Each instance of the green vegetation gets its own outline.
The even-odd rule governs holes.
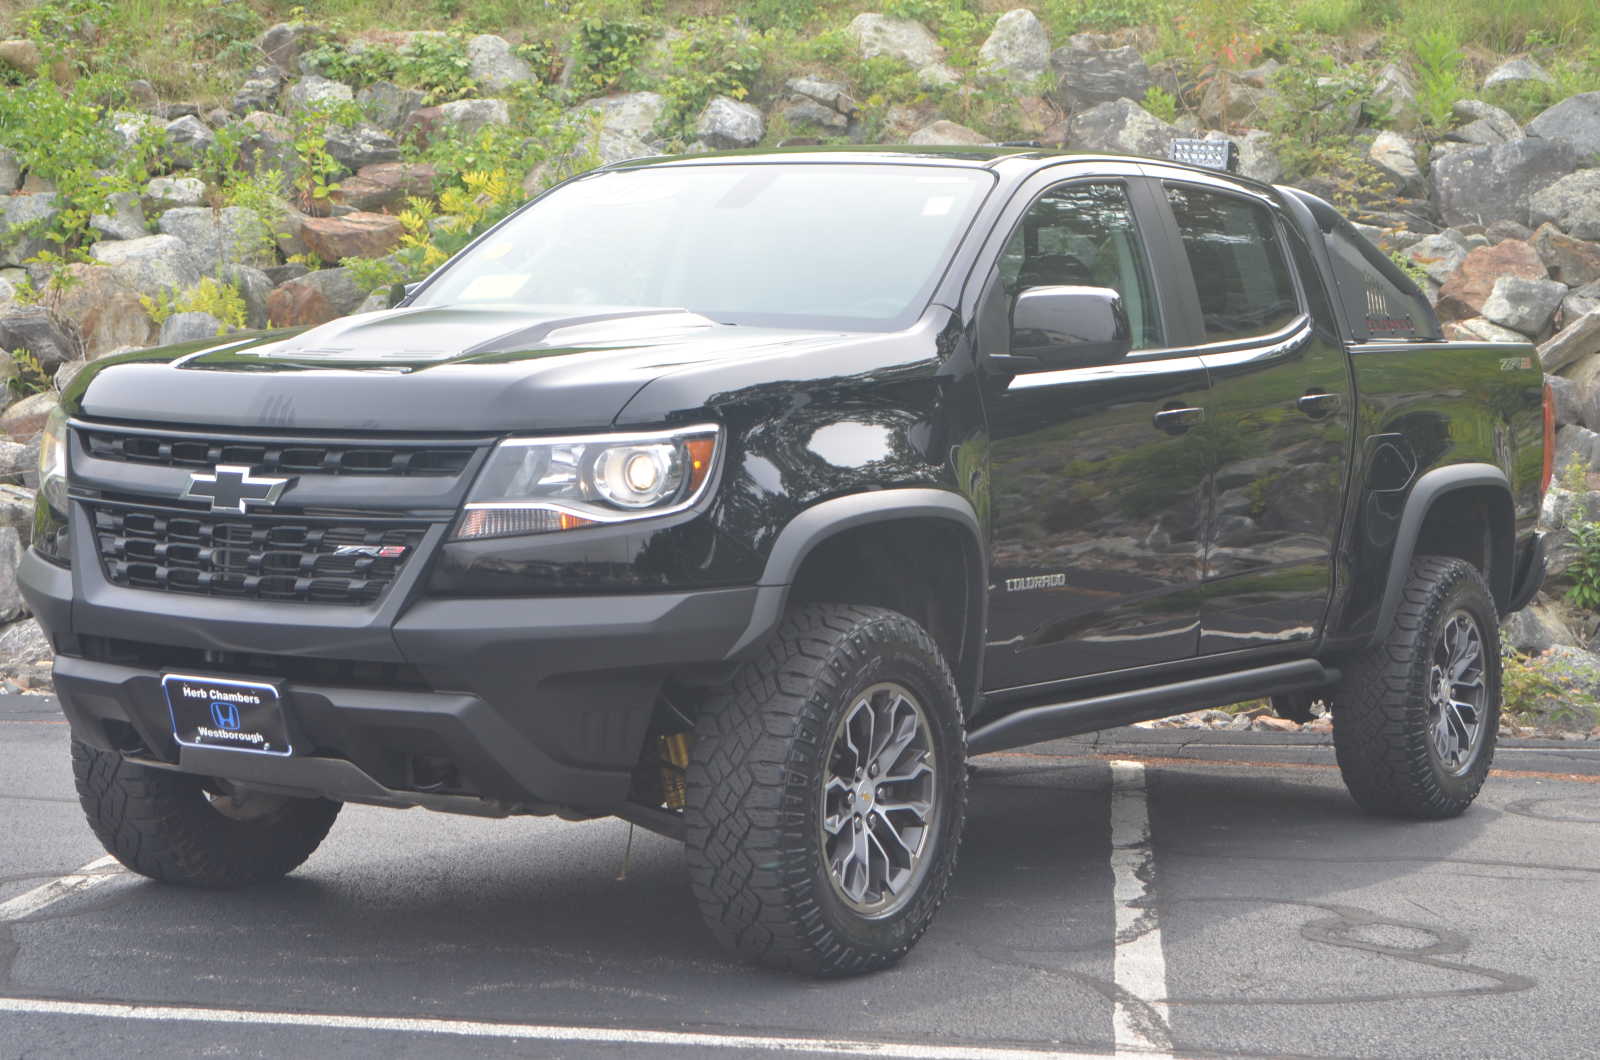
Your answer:
[[[230,329],[240,329],[246,326],[247,309],[244,299],[236,287],[208,277],[202,279],[195,287],[180,295],[169,292],[158,298],[141,296],[140,301],[146,312],[156,324],[160,324],[176,313],[197,312],[210,314],[219,321],[218,335],[223,334]]]
[[[1573,658],[1551,654],[1535,659],[1516,652],[1507,652],[1502,659],[1502,713],[1516,724],[1554,727],[1586,731],[1600,723],[1600,702],[1593,690],[1600,682],[1600,675],[1590,666]]]
[[[52,385],[50,378],[35,355],[27,349],[18,349],[9,355],[16,368],[16,372],[5,382],[12,398],[17,399],[48,390]]]
[[[1563,576],[1571,585],[1567,593],[1567,600],[1577,607],[1591,611],[1600,610],[1600,523],[1590,521],[1575,513],[1567,519],[1566,529],[1572,536],[1577,553]]]

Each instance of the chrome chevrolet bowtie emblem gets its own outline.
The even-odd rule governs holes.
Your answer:
[[[230,465],[217,465],[212,474],[192,473],[184,498],[210,501],[211,510],[244,514],[251,505],[270,507],[275,503],[289,482],[288,478],[255,477],[248,466]]]

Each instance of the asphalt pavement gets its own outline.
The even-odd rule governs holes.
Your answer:
[[[1600,746],[1522,743],[1503,748],[1480,801],[1459,820],[1422,824],[1364,817],[1345,794],[1326,741],[1302,736],[1128,729],[977,759],[969,824],[953,891],[926,938],[898,968],[861,979],[819,982],[765,972],[728,958],[699,924],[676,846],[617,821],[486,820],[348,806],[320,851],[286,881],[240,892],[210,893],[161,886],[105,865],[72,793],[67,729],[49,699],[4,696],[0,701],[0,1057],[174,1056],[637,1056],[846,1055],[976,1057],[1103,1055],[1385,1057],[1575,1057],[1600,1055],[1593,1000],[1600,988]]]

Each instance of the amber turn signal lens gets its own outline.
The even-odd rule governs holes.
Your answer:
[[[715,445],[715,436],[707,436],[688,439],[684,443],[690,461],[689,474],[689,489],[691,493],[697,490],[709,472]]]

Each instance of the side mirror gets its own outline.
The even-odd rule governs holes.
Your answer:
[[[389,309],[400,305],[420,286],[422,281],[417,281],[408,284],[398,283],[393,284],[389,292],[388,301]]]
[[[1017,373],[1109,364],[1121,360],[1132,348],[1130,323],[1119,293],[1109,288],[1080,286],[1043,286],[1024,289],[1016,296],[1011,313],[1011,347],[1009,355],[990,355],[990,360],[1003,371]]]

